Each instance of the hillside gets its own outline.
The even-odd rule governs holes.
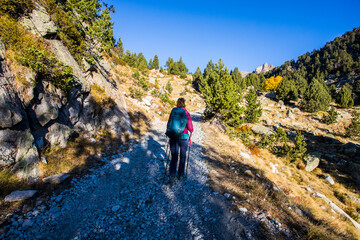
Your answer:
[[[285,62],[285,63],[269,72],[266,76],[279,75],[286,76],[288,72],[296,73],[305,78],[310,83],[313,78],[323,79],[329,87],[333,84],[339,89],[348,82],[352,86],[356,102],[359,103],[360,97],[360,28],[354,28],[353,30],[347,32],[341,36],[336,38],[332,41],[325,44],[326,45],[318,50],[314,50],[310,53],[308,52],[298,57],[298,59]]]
[[[177,62],[169,56],[165,66],[160,66],[157,55],[148,61],[142,53],[124,52],[121,40],[114,40],[110,13],[115,9],[100,1],[64,1],[0,0],[0,236],[5,239],[51,239],[55,235],[62,239],[175,239],[359,239],[360,235],[360,147],[359,143],[360,124],[359,107],[352,104],[333,103],[347,82],[359,98],[360,72],[359,56],[360,29],[356,28],[324,46],[274,69],[271,64],[258,67],[256,73],[244,74],[237,68],[229,71],[221,59],[215,65],[211,60],[202,73],[199,68],[192,76],[181,57]],[[164,134],[169,113],[179,97],[184,97],[195,127],[192,143],[188,178],[171,186],[166,184],[167,139]],[[334,84],[335,89],[329,90],[326,85]]]

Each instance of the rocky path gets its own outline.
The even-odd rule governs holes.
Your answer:
[[[103,167],[96,169],[90,174],[80,178],[73,178],[72,183],[73,187],[64,191],[59,195],[54,195],[45,203],[39,202],[35,208],[23,216],[13,216],[11,225],[6,227],[2,239],[252,239],[256,228],[256,223],[230,210],[231,203],[223,196],[211,190],[207,183],[207,166],[203,160],[202,150],[203,136],[200,119],[201,112],[193,112],[192,115],[195,131],[193,135],[188,174],[188,179],[184,181],[177,181],[171,188],[164,184],[164,164],[166,140],[164,133],[166,123],[158,120],[153,123],[153,130],[141,142],[132,146],[130,150],[122,155],[112,156]]]

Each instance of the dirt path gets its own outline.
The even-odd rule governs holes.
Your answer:
[[[178,181],[170,188],[163,183],[165,150],[166,140],[164,133],[166,123],[159,120],[154,121],[152,131],[139,143],[133,146],[129,151],[122,155],[112,156],[104,166],[81,178],[72,180],[73,187],[52,198],[47,203],[39,203],[35,209],[24,216],[14,216],[12,225],[6,227],[2,239],[253,239],[256,232],[257,224],[246,217],[230,210],[232,204],[225,197],[211,190],[207,183],[207,176],[208,168],[203,159],[202,150],[203,136],[200,119],[201,112],[192,112],[192,116],[195,130],[192,141],[188,179],[184,181]]]

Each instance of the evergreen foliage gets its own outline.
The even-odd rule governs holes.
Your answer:
[[[168,91],[169,94],[171,94],[173,90],[173,86],[172,88],[170,81],[168,81],[165,87],[165,90]]]
[[[184,63],[182,59],[182,57],[180,57],[179,61],[175,62],[170,56],[166,62],[167,70],[168,74],[181,75],[183,76],[187,74],[188,73],[188,69]],[[185,77],[186,79],[186,76]]]
[[[154,58],[152,68],[155,69],[159,69],[159,60],[157,55],[155,55]]]
[[[121,38],[119,37],[118,41],[115,46],[115,50],[120,57],[123,56],[124,52],[123,44]]]
[[[238,68],[239,67],[235,67],[233,71],[230,72],[232,73],[230,73],[232,77],[234,82],[237,86],[239,91],[240,91],[246,88],[246,84],[242,77],[242,76]]]
[[[243,112],[243,108],[238,104],[241,100],[241,94],[237,91],[237,87],[227,68],[225,68],[223,61],[220,59],[217,64],[213,64],[211,60],[208,65],[208,66],[204,71],[203,77],[200,86],[200,90],[203,94],[207,107],[207,111],[206,109],[207,116],[212,116],[217,115],[227,124],[231,126],[239,126],[242,122],[240,117]]]
[[[324,81],[320,82],[319,80],[315,79],[313,79],[308,88],[304,94],[304,97],[302,101],[301,106],[304,110],[310,112],[323,111],[327,111],[330,105],[331,99],[328,88],[327,87],[324,82]]]
[[[284,76],[288,73],[297,73],[302,77],[309,80],[315,78],[319,80],[321,79],[325,80],[329,79],[346,80],[360,75],[360,27],[359,27],[347,32],[343,35],[334,39],[333,41],[326,43],[325,46],[318,50],[314,50],[310,53],[308,52],[298,57],[298,59],[289,61],[267,73],[268,76],[275,76],[279,75]],[[354,91],[357,100],[360,101],[360,91]],[[356,86],[356,81],[351,84]]]
[[[193,79],[193,80],[192,84],[194,89],[198,91],[200,91],[200,85],[202,81],[203,77],[202,73],[199,67],[198,67],[194,74],[192,75]]]
[[[347,84],[341,88],[341,89],[336,99],[336,101],[339,105],[340,107],[345,108],[349,108],[353,107],[354,103],[354,100],[352,96],[353,95],[352,93],[351,86]]]
[[[256,91],[253,87],[251,87],[248,94],[244,97],[247,101],[245,113],[245,121],[249,123],[254,123],[258,122],[262,114],[262,109],[260,101],[259,102],[258,97]]]
[[[332,106],[330,110],[327,111],[327,115],[324,115],[323,120],[324,123],[328,124],[332,124],[337,122],[337,118],[339,114],[335,109],[333,106]]]
[[[8,15],[0,17],[0,37],[8,50],[13,52],[15,58],[13,60],[24,66],[31,68],[35,72],[37,80],[39,79],[51,82],[54,86],[68,92],[73,88],[74,79],[71,67],[59,62],[57,58],[47,49],[45,44],[39,39],[29,32],[13,18]]]
[[[350,125],[346,128],[346,135],[349,137],[360,137],[360,113],[358,113],[355,109],[352,113],[352,117]]]
[[[22,16],[26,13],[31,12],[34,7],[34,3],[33,0],[0,0],[0,15],[3,16],[7,14],[12,17],[16,19],[20,18]]]
[[[143,70],[147,69],[147,61],[143,54],[140,52],[137,56],[135,64],[137,69],[140,71],[145,71]]]
[[[276,99],[284,101],[284,103],[288,103],[293,100],[293,101],[297,101],[299,94],[297,86],[296,88],[295,80],[286,76],[283,79],[276,90]]]

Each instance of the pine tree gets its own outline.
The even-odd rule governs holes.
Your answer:
[[[142,53],[140,52],[137,57],[136,60],[136,68],[140,71],[142,71],[146,69],[148,64],[147,63],[146,59]]]
[[[327,88],[325,84],[320,81],[314,78],[310,84],[304,95],[303,102],[302,100],[301,106],[305,111],[312,112],[320,111],[325,111],[329,108],[331,100],[331,97]]]
[[[245,113],[245,121],[249,123],[253,123],[258,122],[262,114],[262,109],[260,101],[259,102],[258,97],[256,91],[253,87],[251,87],[248,94],[244,97],[247,101]]]
[[[182,58],[181,56],[178,62],[177,61],[178,68],[180,73],[188,73],[188,69],[184,63],[182,59]]]
[[[157,55],[155,55],[154,58],[152,65],[152,69],[159,69],[159,60]]]
[[[235,70],[230,73],[232,77],[234,82],[238,87],[239,91],[242,89],[244,89],[242,85],[242,76],[238,68],[239,67],[235,67],[234,69]]]
[[[348,137],[360,137],[360,113],[358,113],[355,109],[352,114],[352,117],[350,125],[346,128],[346,133]]]
[[[236,85],[232,79],[231,75],[225,67],[221,59],[220,59],[218,63],[212,66],[212,62],[209,62],[211,67],[204,70],[204,75],[201,83],[200,88],[204,96],[207,107],[206,112],[208,116],[214,115],[218,115],[225,123],[231,126],[239,126],[242,122],[240,117],[244,109],[238,105],[241,99],[241,96],[237,89]]]
[[[200,85],[202,81],[203,77],[203,76],[199,67],[198,67],[194,74],[193,75],[193,81],[192,83],[195,90],[200,91]]]
[[[284,101],[285,103],[289,103],[292,100],[298,101],[298,95],[299,95],[297,86],[296,85],[294,80],[286,76],[285,76],[281,82],[280,83],[276,90],[276,99]]]
[[[148,65],[148,67],[150,70],[153,69],[153,61],[154,60],[150,59]]]
[[[117,42],[115,47],[116,49],[116,51],[119,56],[123,56],[124,52],[123,44],[120,37],[119,36],[118,42]]]
[[[337,97],[336,101],[339,105],[340,107],[345,108],[351,108],[354,104],[354,99],[353,101],[351,86],[347,84],[346,83],[341,89]]]

